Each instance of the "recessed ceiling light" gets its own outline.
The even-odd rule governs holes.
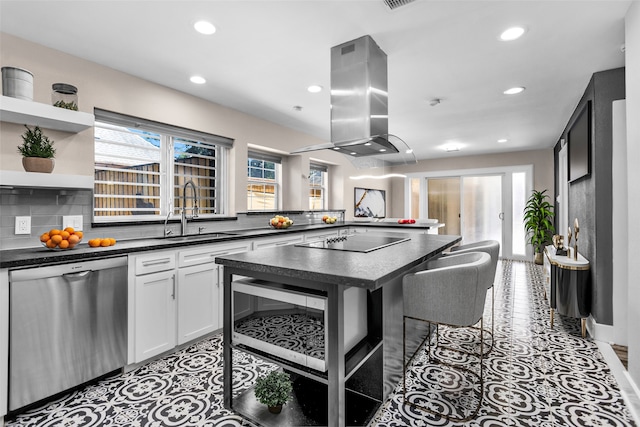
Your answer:
[[[511,27],[501,33],[499,37],[501,41],[511,41],[515,40],[519,38],[525,33],[525,29],[521,27]]]
[[[350,155],[355,155],[358,153],[354,152],[351,152]]]
[[[379,152],[384,152],[387,150],[385,148],[381,148],[380,150],[379,148]]]
[[[505,143],[509,140],[505,139],[498,139],[497,142],[500,143]]]
[[[206,83],[206,79],[200,76],[192,76],[190,79],[191,82],[197,84],[202,84]]]
[[[323,87],[319,85],[312,85],[308,87],[307,90],[312,93],[317,93],[322,91]]]
[[[503,93],[507,95],[511,95],[518,94],[524,91],[526,89],[523,87],[514,87],[504,91]]]
[[[335,147],[332,149],[336,150],[340,150],[340,147]]]
[[[194,24],[194,26],[195,30],[202,34],[206,35],[210,35],[216,33],[216,29],[214,25],[207,21],[199,21]]]

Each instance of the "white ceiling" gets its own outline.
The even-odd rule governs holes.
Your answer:
[[[302,0],[116,1],[0,0],[0,30],[256,116],[330,141],[330,47],[369,34],[388,55],[389,132],[403,138],[420,159],[553,147],[564,128],[594,72],[624,66],[624,16],[632,0],[580,1],[458,0],[419,0],[391,11],[382,0]],[[498,41],[498,34],[512,25],[524,25],[529,30],[521,39],[511,42]],[[192,30],[194,21],[206,18],[218,28],[216,34],[206,37]],[[507,96],[501,92],[514,85],[528,88],[521,95]],[[441,146],[451,143],[461,145],[462,151],[447,154]],[[188,80],[194,73],[208,79],[206,85],[195,85]],[[317,95],[306,91],[310,84],[320,84],[326,89]],[[440,105],[429,106],[432,98],[443,99]],[[509,139],[508,143],[496,143],[499,138]]]

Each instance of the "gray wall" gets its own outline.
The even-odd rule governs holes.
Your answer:
[[[589,175],[570,183],[568,196],[569,224],[556,224],[556,229],[565,230],[569,226],[573,227],[574,218],[578,218],[580,226],[578,245],[579,252],[591,262],[592,296],[592,315],[598,324],[613,325],[612,286],[612,277],[613,273],[611,228],[612,216],[612,100],[625,99],[625,68],[596,72],[592,77],[566,128],[560,138],[568,141],[567,135],[568,131],[586,104],[590,101],[592,117],[591,165]],[[559,142],[554,149],[557,181],[557,157],[560,146]],[[558,183],[556,183],[556,195],[558,194]]]

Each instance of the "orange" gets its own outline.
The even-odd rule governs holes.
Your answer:
[[[60,235],[62,236],[63,240],[67,240],[69,238],[70,234],[68,231],[61,231]]]
[[[81,240],[83,236],[83,232],[81,231],[74,231],[74,233],[73,234],[78,236]]]
[[[81,239],[77,235],[73,234],[69,236],[68,240],[70,245],[74,245],[78,243]]]
[[[59,235],[61,232],[61,230],[57,229],[52,229],[49,231],[49,235],[53,236],[54,235]]]
[[[59,244],[58,246],[62,249],[67,249],[69,246],[69,241],[67,240],[62,240]]]
[[[56,245],[60,243],[63,239],[61,235],[57,234],[51,237],[51,241],[55,243]]]
[[[45,233],[40,236],[40,241],[46,243],[50,238],[49,234],[47,233]]]
[[[51,239],[46,242],[46,246],[49,248],[54,248],[58,245],[52,241],[54,240],[52,240]]]
[[[73,234],[75,231],[73,227],[68,227],[63,230],[69,233],[69,234]]]
[[[99,246],[106,247],[111,245],[110,239],[106,238],[104,239],[102,239]]]
[[[99,239],[95,238],[97,239],[92,239],[88,241],[89,246],[92,247],[99,247],[101,244],[101,239]]]
[[[116,239],[112,238],[109,238],[110,244],[112,246],[116,244]]]

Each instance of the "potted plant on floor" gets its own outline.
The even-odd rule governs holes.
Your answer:
[[[524,225],[528,241],[534,248],[536,264],[543,264],[543,253],[544,247],[552,241],[552,237],[555,231],[553,224],[553,218],[554,216],[553,207],[549,201],[545,190],[541,191],[534,190],[526,203],[524,211]]]
[[[257,379],[254,392],[256,397],[259,402],[268,406],[269,412],[276,414],[281,412],[283,406],[289,399],[292,389],[292,384],[288,373],[277,371],[273,371],[265,376]]]
[[[18,146],[18,150],[23,157],[22,162],[24,169],[29,172],[51,173],[55,165],[55,149],[53,146],[54,142],[42,133],[41,129],[37,126],[32,130],[25,124],[27,130],[21,136],[23,140],[22,144]]]

